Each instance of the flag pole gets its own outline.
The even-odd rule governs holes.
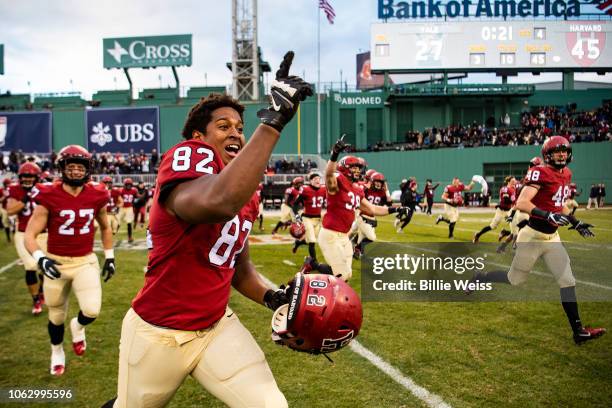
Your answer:
[[[322,152],[321,147],[321,112],[320,89],[320,26],[320,8],[317,1],[317,85],[316,89],[317,103],[317,153],[319,154]]]

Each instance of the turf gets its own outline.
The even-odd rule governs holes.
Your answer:
[[[421,386],[438,395],[453,407],[607,406],[612,399],[612,338],[610,334],[580,347],[573,345],[565,316],[558,302],[490,302],[486,303],[398,302],[364,302],[364,325],[357,340]],[[133,297],[142,285],[146,254],[145,250],[128,250],[122,245],[116,251],[118,274],[103,286],[103,303],[101,315],[88,329],[88,350],[84,357],[76,357],[71,353],[69,331],[66,336],[67,371],[63,377],[55,378],[48,374],[49,350],[45,313],[32,318],[22,265],[16,265],[0,273],[0,388],[72,388],[76,400],[69,406],[96,407],[115,395],[119,338],[121,321]],[[332,355],[333,365],[321,357],[300,354],[275,345],[269,339],[271,312],[235,293],[231,297],[231,306],[262,347],[280,388],[292,407],[404,407],[425,406],[420,400],[357,354],[347,349]],[[259,271],[275,283],[285,282],[296,272],[306,253],[304,246],[294,255],[286,245],[252,245],[250,254]],[[446,225],[433,226],[434,219],[418,213],[402,235],[393,230],[392,217],[381,218],[377,232],[380,240],[402,242],[445,242]],[[216,407],[224,405],[212,397],[189,377],[171,402],[171,407]],[[596,236],[590,243],[608,245],[612,240],[612,211],[578,212],[578,217],[595,225]],[[581,302],[580,309],[584,323],[611,327],[612,304],[608,302]],[[492,214],[462,214],[456,230],[456,241],[470,241],[473,233],[489,222]],[[0,268],[16,259],[16,251],[0,236]],[[575,256],[591,257],[593,262],[606,263],[611,259],[596,251]],[[360,262],[355,260],[352,286],[360,290]],[[584,241],[576,232],[563,230],[562,239],[572,242]],[[482,238],[482,242],[495,242],[497,234],[492,232]],[[265,221],[266,232],[270,231],[276,220],[268,217]],[[74,316],[78,309],[73,296],[69,316]],[[24,406],[67,406],[61,403],[30,404]],[[144,239],[144,232],[137,229],[137,238]]]

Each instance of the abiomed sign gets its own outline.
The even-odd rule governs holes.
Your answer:
[[[192,62],[192,34],[187,35],[156,36],[142,37],[116,38],[109,38],[103,39],[103,60],[104,68],[158,67],[159,66],[191,66]]]
[[[402,19],[411,19],[445,17],[449,18],[466,17],[533,17],[577,17],[581,15],[581,3],[576,0],[454,0],[444,2],[439,0],[403,1],[385,0],[378,0],[378,19],[385,19],[393,18]]]

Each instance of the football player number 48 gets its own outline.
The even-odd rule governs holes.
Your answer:
[[[551,199],[554,201],[556,207],[563,207],[566,200],[570,193],[569,186],[560,186],[556,192]],[[538,181],[540,177],[540,171],[536,170],[528,171],[526,176],[527,180],[532,181]]]

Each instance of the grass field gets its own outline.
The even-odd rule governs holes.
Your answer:
[[[573,344],[565,315],[558,302],[429,303],[425,302],[384,303],[366,302],[364,306],[364,323],[357,341],[420,386],[441,397],[446,404],[455,407],[565,407],[608,406],[612,400],[612,334],[579,347]],[[71,350],[69,329],[66,334],[67,371],[60,379],[50,376],[48,371],[50,351],[46,325],[46,312],[35,318],[30,313],[30,300],[25,287],[23,267],[15,265],[0,273],[0,389],[19,387],[71,388],[75,394],[74,403],[28,404],[20,406],[59,406],[96,407],[115,395],[121,321],[132,299],[142,285],[146,254],[144,250],[116,249],[118,271],[114,278],[103,285],[103,303],[101,315],[87,330],[88,348],[84,357],[75,357]],[[277,381],[292,407],[413,407],[426,406],[421,400],[358,354],[349,349],[333,354],[333,365],[323,357],[306,355],[277,346],[269,340],[271,311],[234,293],[230,305],[262,347]],[[298,270],[306,251],[303,246],[297,254],[292,254],[288,244],[251,246],[251,256],[259,271],[273,282],[284,283]],[[446,225],[433,226],[434,219],[419,213],[403,235],[394,231],[391,216],[381,219],[377,232],[380,240],[407,242],[446,242]],[[189,377],[173,399],[171,407],[214,407],[223,406]],[[588,242],[606,244],[612,243],[612,211],[600,210],[591,212],[579,211],[578,217],[595,225],[596,238]],[[612,303],[606,302],[580,303],[581,316],[585,324],[612,327]],[[489,222],[491,213],[462,214],[455,233],[457,241],[470,241],[474,232]],[[17,258],[15,250],[0,235],[0,269]],[[355,261],[351,285],[360,290],[360,261]],[[563,230],[562,239],[574,242],[584,241],[576,232]],[[602,257],[596,261],[610,263],[610,256],[587,253],[583,256]],[[492,232],[484,236],[482,242],[493,242],[498,234]],[[79,308],[72,297],[69,317],[74,316]],[[265,226],[268,233],[277,220],[266,217]],[[143,239],[145,233],[138,229],[137,238]]]

